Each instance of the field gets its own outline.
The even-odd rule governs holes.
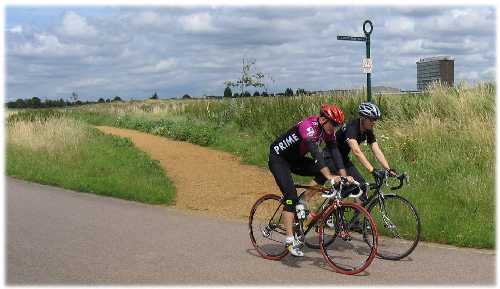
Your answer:
[[[462,84],[454,88],[435,87],[419,95],[404,94],[398,95],[376,95],[373,100],[381,107],[383,118],[376,126],[377,139],[391,166],[410,175],[410,185],[402,190],[401,194],[413,202],[421,215],[423,227],[423,240],[473,247],[495,248],[495,101],[496,87],[489,83],[481,83],[471,87]],[[247,163],[266,168],[269,145],[276,136],[307,115],[316,114],[320,104],[326,102],[335,103],[341,106],[349,118],[356,116],[357,107],[365,97],[360,94],[340,96],[310,97],[305,96],[268,98],[258,97],[215,100],[180,101],[176,100],[142,101],[100,104],[60,110],[54,113],[81,123],[129,128],[227,151],[239,156]],[[44,115],[46,112],[22,112],[9,117],[12,123],[16,117],[29,118],[29,113]],[[9,167],[16,163],[26,161],[13,159],[12,152],[8,150],[8,174],[13,174]],[[367,172],[363,171],[366,178],[372,180]],[[368,152],[367,147],[362,145],[363,151]],[[367,153],[372,164],[371,153]]]

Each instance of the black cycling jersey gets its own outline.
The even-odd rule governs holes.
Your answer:
[[[359,145],[366,140],[369,145],[377,141],[376,140],[373,130],[367,130],[363,133],[360,132],[360,118],[356,118],[344,124],[336,133],[336,139],[338,148],[345,162],[348,158],[351,149],[346,140],[352,139],[356,139]]]

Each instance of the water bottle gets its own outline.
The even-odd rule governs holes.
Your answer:
[[[308,210],[307,205],[304,200],[301,199],[296,206],[297,216],[298,218],[303,220],[304,219],[306,218],[308,214]]]

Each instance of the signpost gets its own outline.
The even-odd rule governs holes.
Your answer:
[[[371,80],[372,64],[372,60],[370,57],[370,35],[373,29],[373,25],[370,20],[366,20],[363,24],[363,30],[366,37],[344,36],[337,36],[337,40],[356,41],[361,41],[366,43],[366,58],[364,58],[362,66],[363,72],[367,74],[367,101],[371,103]],[[367,23],[369,26],[369,30],[366,29]]]

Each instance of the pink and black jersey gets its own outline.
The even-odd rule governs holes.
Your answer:
[[[319,147],[323,141],[329,148],[336,148],[335,139],[335,134],[326,134],[319,122],[319,115],[314,115],[306,118],[299,122],[284,134],[279,137],[271,144],[270,153],[289,161],[294,161],[298,159],[303,158],[306,153],[310,152],[320,167],[324,167],[324,161],[319,150]]]

